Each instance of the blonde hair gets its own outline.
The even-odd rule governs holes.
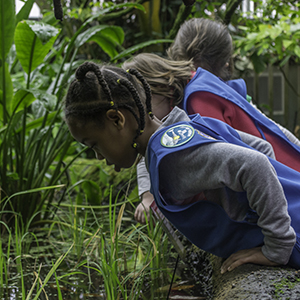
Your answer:
[[[183,23],[180,28],[175,38],[173,43],[167,51],[169,58],[173,60],[193,60],[195,68],[201,67],[226,81],[229,80],[232,74],[232,53],[233,49],[231,36],[226,26],[218,21],[202,18],[193,18]]]
[[[132,68],[133,68],[140,72],[149,84],[151,88],[152,93],[164,96],[170,101],[172,101],[172,106],[178,105],[182,101],[184,94],[184,89],[191,77],[194,70],[193,61],[175,61],[163,58],[157,55],[148,53],[141,53],[124,62],[122,67],[126,70]]]

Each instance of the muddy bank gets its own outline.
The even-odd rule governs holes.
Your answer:
[[[268,267],[249,264],[241,266],[231,272],[220,275],[220,268],[222,261],[220,258],[212,257],[213,273],[212,277],[213,291],[212,299],[216,300],[247,299],[255,300],[278,299],[300,300],[300,270],[298,271],[294,269],[285,267]]]

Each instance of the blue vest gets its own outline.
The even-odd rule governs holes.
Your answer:
[[[220,257],[227,257],[239,250],[262,246],[264,237],[260,227],[253,223],[248,222],[246,218],[242,221],[235,221],[230,218],[222,207],[212,202],[206,201],[200,201],[187,205],[169,205],[167,199],[164,199],[159,190],[159,166],[162,159],[167,155],[190,147],[199,146],[209,143],[222,142],[226,142],[253,149],[242,142],[238,134],[235,130],[225,123],[215,119],[198,115],[191,116],[191,122],[180,122],[167,127],[155,133],[151,138],[148,145],[147,155],[148,165],[151,181],[151,192],[154,196],[157,205],[168,220],[184,235],[193,243],[200,248]],[[300,173],[270,158],[269,159],[276,170],[288,201],[288,210],[292,220],[291,224],[297,234],[297,241],[290,259],[289,265],[300,269]],[[248,201],[245,191],[238,193],[239,201]],[[249,214],[253,214],[253,210],[249,210]]]
[[[280,137],[282,142],[286,142],[293,148],[300,153],[300,147],[289,141],[289,139],[287,138],[276,124],[266,117],[255,108],[246,100],[246,96],[247,92],[245,83],[243,79],[232,80],[227,82],[222,81],[222,80],[211,73],[201,68],[198,68],[196,74],[191,80],[186,87],[184,93],[183,108],[187,113],[187,105],[189,96],[193,93],[203,91],[212,93],[227,100],[232,102],[246,112],[252,119],[261,136],[265,139],[265,137],[261,127],[267,127],[273,135]]]

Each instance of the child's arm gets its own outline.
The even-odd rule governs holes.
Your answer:
[[[154,201],[154,196],[148,191],[141,195],[141,202],[136,208],[134,216],[137,222],[144,224],[146,223],[146,219],[145,214],[146,213],[147,218],[149,221],[150,214],[149,212],[151,203]]]
[[[295,243],[295,233],[293,229],[290,225],[290,218],[287,211],[287,204],[283,190],[276,173],[266,156],[258,152],[231,144],[216,142],[185,150],[172,155],[166,156],[160,167],[160,182],[172,195],[175,199],[182,200],[197,194],[203,191],[209,191],[212,196],[214,192],[217,197],[222,196],[226,199],[218,199],[225,208],[226,201],[229,208],[234,209],[231,198],[220,192],[222,188],[227,187],[234,191],[239,192],[246,191],[250,207],[256,211],[259,217],[257,224],[260,226],[265,237],[262,252],[267,259],[278,264],[286,264],[288,261]]]
[[[145,161],[143,157],[137,165],[137,177],[138,189],[139,195],[141,199],[141,203],[137,206],[134,216],[137,222],[144,224],[146,223],[145,217],[145,213],[146,213],[148,220],[150,215],[149,212],[150,206],[152,202],[154,199],[153,195],[150,192],[150,177],[145,165]]]
[[[270,143],[263,139],[249,134],[241,131],[237,130],[243,142],[262,153],[276,160],[275,155],[272,145]]]

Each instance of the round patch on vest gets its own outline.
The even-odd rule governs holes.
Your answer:
[[[192,127],[188,125],[177,125],[167,130],[163,135],[161,139],[161,145],[167,147],[177,147],[186,143],[193,137],[195,132],[193,127]]]

